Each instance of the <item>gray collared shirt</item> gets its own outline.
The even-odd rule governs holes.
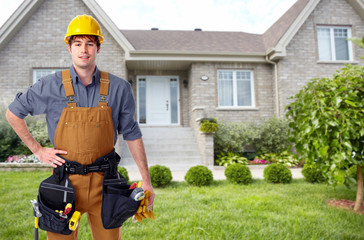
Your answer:
[[[15,100],[9,105],[9,110],[20,118],[24,119],[28,114],[33,115],[46,114],[46,118],[48,130],[48,136],[54,146],[54,137],[57,125],[63,110],[67,105],[68,100],[65,95],[64,88],[62,82],[62,75],[60,71],[40,79],[24,93],[19,92],[16,96]],[[112,116],[115,134],[114,145],[117,140],[117,134],[122,134],[125,140],[134,140],[142,137],[138,123],[134,120],[135,106],[134,98],[131,87],[128,82],[109,73],[109,78],[110,82],[109,89],[109,94],[106,99],[112,110]],[[98,106],[100,82],[100,72],[97,67],[93,75],[93,79],[92,83],[85,87],[80,80],[72,65],[70,71],[75,94],[75,100],[78,107],[93,107]]]

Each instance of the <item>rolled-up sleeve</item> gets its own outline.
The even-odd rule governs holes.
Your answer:
[[[45,113],[47,103],[45,99],[43,99],[42,94],[43,84],[40,80],[38,82],[29,88],[25,93],[19,92],[16,96],[14,100],[8,107],[10,111],[18,117],[24,119],[28,114],[33,115],[37,115]]]
[[[121,106],[119,114],[119,118],[118,133],[123,135],[124,140],[135,140],[142,137],[142,134],[140,130],[139,126],[137,122],[134,118],[135,110],[135,103],[132,91],[130,84],[126,83],[124,89],[123,87],[123,92],[121,95]]]

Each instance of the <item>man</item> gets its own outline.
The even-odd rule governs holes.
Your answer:
[[[14,130],[39,160],[56,168],[63,165],[66,159],[85,165],[91,164],[97,159],[111,152],[117,140],[117,133],[122,133],[132,155],[140,171],[143,182],[142,188],[152,193],[149,199],[149,205],[153,205],[154,197],[154,192],[152,187],[141,133],[138,124],[134,119],[135,105],[130,83],[111,74],[100,72],[96,65],[96,59],[104,39],[98,22],[90,16],[83,15],[75,17],[69,24],[65,40],[72,58],[73,63],[67,75],[67,71],[59,72],[42,78],[24,93],[18,93],[15,99],[9,106],[6,116]],[[76,191],[76,210],[82,213],[87,213],[93,239],[121,239],[121,228],[107,230],[102,227],[101,216],[102,186],[103,174],[99,172],[93,172],[82,175],[70,173],[69,178]],[[42,147],[31,135],[27,128],[24,118],[28,115],[46,114],[49,138],[56,149]],[[78,229],[70,235],[64,235],[47,232],[48,239],[77,239]]]

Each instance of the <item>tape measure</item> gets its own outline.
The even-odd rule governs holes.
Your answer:
[[[71,231],[75,231],[75,230],[77,227],[78,226],[81,215],[82,214],[78,211],[75,211],[72,216],[69,222],[69,228]]]

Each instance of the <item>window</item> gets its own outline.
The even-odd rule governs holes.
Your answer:
[[[63,69],[33,69],[33,84],[35,83],[41,78],[50,74],[54,73],[58,71],[60,71]]]
[[[218,101],[219,107],[254,107],[254,92],[253,71],[247,70],[218,70]]]
[[[352,61],[352,51],[351,42],[346,39],[351,37],[351,29],[347,27],[318,27],[317,30],[318,44],[319,56],[319,60],[324,61]]]

